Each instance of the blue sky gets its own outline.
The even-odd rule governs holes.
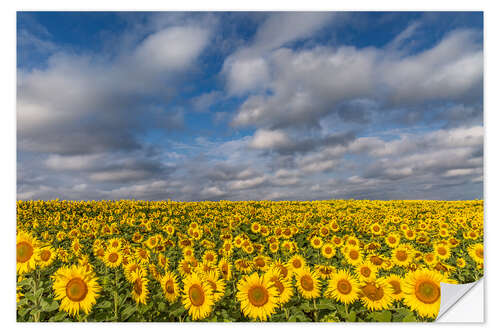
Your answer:
[[[129,199],[198,201],[203,200],[314,200],[338,198],[373,199],[424,199],[457,200],[483,198],[483,15],[479,12],[174,12],[17,12],[17,195],[20,200],[58,198],[72,200]]]

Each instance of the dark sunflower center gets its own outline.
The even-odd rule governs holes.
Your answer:
[[[298,259],[294,259],[292,263],[295,268],[300,268],[302,266],[302,262]]]
[[[389,237],[388,239],[389,243],[395,243],[396,241],[397,240],[393,237]]]
[[[373,229],[376,233],[377,232],[380,230],[380,227],[376,226],[374,226]]]
[[[314,288],[314,282],[311,276],[307,275],[305,275],[301,277],[300,282],[303,289],[307,291],[312,291]]]
[[[16,248],[16,256],[17,262],[23,263],[27,261],[32,257],[33,253],[33,246],[29,243],[24,241],[22,242],[17,243]]]
[[[371,269],[369,267],[363,266],[365,267],[362,267],[360,271],[361,275],[366,276],[364,277],[369,277],[371,273]]]
[[[190,288],[188,293],[192,304],[195,306],[200,306],[204,304],[205,300],[205,295],[203,290],[201,286],[197,284],[193,284]]]
[[[282,294],[284,290],[284,286],[282,282],[276,277],[274,277],[270,279],[272,280],[270,281],[274,282],[274,285],[273,285],[278,291],[280,295]]]
[[[47,250],[42,250],[40,256],[40,257],[42,260],[43,261],[48,261],[50,259],[51,255],[51,251]]]
[[[285,278],[288,276],[288,269],[286,267],[282,266],[278,267],[280,268],[280,272],[282,277]]]
[[[134,288],[133,286],[134,292],[138,295],[140,295],[142,293],[142,289],[143,283],[142,285],[142,280],[141,278],[137,278],[134,283]]]
[[[166,292],[170,294],[173,294],[174,292],[174,285],[172,280],[168,280],[165,285]]]
[[[432,304],[436,302],[440,297],[440,289],[438,285],[431,281],[424,281],[417,284],[415,292],[416,297],[421,301],[426,304]]]
[[[441,247],[438,249],[438,253],[441,255],[445,255],[447,252],[445,248]]]
[[[344,294],[348,294],[351,292],[352,288],[350,282],[344,279],[337,281],[337,289],[340,293]]]
[[[257,258],[255,261],[255,265],[259,267],[263,267],[265,266],[265,262],[264,259],[260,258]]]
[[[81,278],[77,277],[76,277],[74,278],[73,278],[67,283],[66,288],[66,295],[71,301],[75,302],[79,302],[83,300],[86,296],[88,292],[88,288],[86,283]]]
[[[476,254],[478,257],[483,258],[483,249],[479,248],[480,249],[476,249]]]
[[[332,248],[328,247],[325,248],[325,253],[327,254],[331,254],[332,252]]]
[[[354,260],[355,260],[359,258],[359,253],[358,251],[353,249],[353,251],[352,249],[349,253],[349,257]]]
[[[408,257],[407,253],[405,252],[407,251],[397,251],[396,254],[396,258],[400,261],[405,261]]]
[[[254,286],[249,289],[248,294],[248,298],[250,303],[255,306],[259,307],[263,306],[268,303],[269,298],[269,294],[267,290],[264,287],[260,286]]]
[[[114,253],[111,253],[108,258],[108,259],[111,263],[115,263],[118,259],[118,254]]]
[[[374,284],[370,283],[363,287],[362,290],[365,296],[371,300],[373,301],[377,301],[383,298],[384,294],[383,288],[377,287]]]

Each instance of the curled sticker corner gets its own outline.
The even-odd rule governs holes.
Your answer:
[[[442,283],[440,284],[441,290],[441,299],[440,308],[437,318],[436,316],[436,321],[440,321],[438,320],[455,304],[476,285],[484,278],[481,278],[476,281],[470,283],[462,284],[456,284]]]

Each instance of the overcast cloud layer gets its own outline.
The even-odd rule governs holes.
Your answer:
[[[17,143],[17,198],[23,200],[60,198],[74,200],[128,199],[197,201],[202,200],[312,200],[337,198],[466,200],[483,197],[483,30],[481,13],[178,13],[18,13]]]

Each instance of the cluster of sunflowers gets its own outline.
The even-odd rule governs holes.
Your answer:
[[[432,321],[438,315],[441,295],[440,283],[469,283],[483,276],[483,201],[366,201],[340,200],[308,202],[232,201],[185,203],[181,202],[111,201],[76,202],[53,200],[53,201],[17,201],[17,321]]]

